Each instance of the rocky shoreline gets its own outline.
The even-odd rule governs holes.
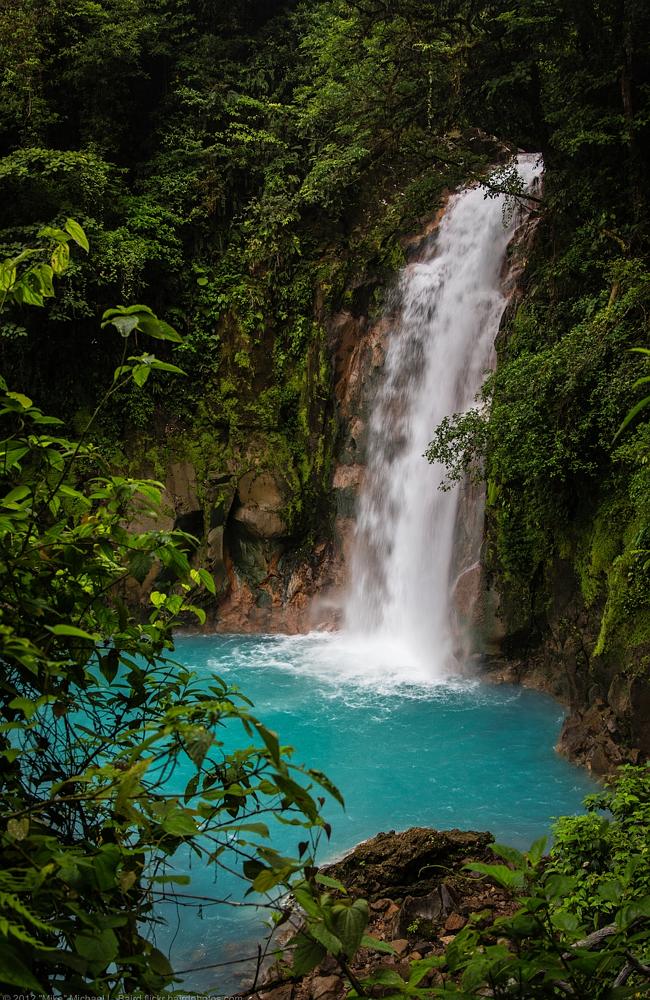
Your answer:
[[[380,833],[359,845],[339,861],[322,869],[323,873],[342,882],[352,898],[365,898],[371,907],[367,934],[391,946],[393,953],[387,954],[362,946],[349,966],[354,978],[361,979],[382,970],[408,978],[409,963],[434,955],[442,955],[472,914],[479,913],[486,926],[497,917],[512,914],[519,905],[508,893],[463,867],[470,862],[492,862],[494,858],[489,845],[495,840],[490,833],[458,830],[440,831],[424,828],[412,828],[402,832]],[[291,950],[288,946],[282,958],[266,971],[263,986],[251,994],[251,983],[244,983],[242,990],[260,1000],[341,1000],[346,991],[346,978],[335,959],[329,956],[310,973],[298,979],[283,979],[282,967],[291,962]],[[439,984],[447,973],[443,968],[428,971],[420,987]]]

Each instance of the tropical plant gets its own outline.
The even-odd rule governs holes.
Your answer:
[[[190,877],[176,870],[181,848],[208,865],[238,867],[246,884],[267,897],[312,861],[315,843],[325,826],[311,788],[316,785],[341,798],[323,775],[292,765],[288,748],[256,718],[246,697],[217,677],[202,683],[172,657],[174,628],[191,619],[206,620],[193,598],[203,587],[214,594],[213,577],[188,561],[188,535],[155,527],[161,504],[161,484],[116,476],[92,442],[65,437],[59,419],[44,415],[31,399],[0,381],[0,576],[3,584],[0,605],[0,791],[4,814],[0,838],[0,982],[4,990],[62,994],[162,990],[174,977],[169,961],[153,944],[150,932],[158,900],[172,896]],[[142,386],[153,370],[179,371],[149,353],[128,353],[134,336],[177,342],[180,336],[145,306],[108,309],[102,325],[115,327],[124,339],[123,360],[103,401],[126,382]],[[4,267],[6,297],[36,306],[51,289],[42,266],[27,252]],[[272,847],[270,821],[276,818],[302,828],[304,840],[296,857],[285,857]],[[148,611],[138,618],[127,592],[147,577],[153,584]],[[191,777],[179,787],[173,776],[180,762],[191,767]],[[65,231],[84,246],[84,231],[70,221]],[[66,247],[64,234],[44,234]]]

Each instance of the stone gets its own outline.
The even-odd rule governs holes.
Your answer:
[[[312,1000],[321,1000],[321,998],[335,997],[342,994],[344,990],[343,982],[339,976],[334,975],[325,977],[317,977],[311,981],[310,994]]]
[[[260,992],[258,995],[261,1000],[291,1000],[294,990],[292,983],[279,986],[272,990],[264,992]]]
[[[237,495],[234,505],[233,518],[246,529],[249,534],[261,539],[274,539],[286,536],[288,529],[283,513],[286,503],[279,481],[274,474],[269,471],[258,472],[252,471],[242,476],[237,487]]]
[[[466,918],[455,912],[449,915],[444,926],[446,931],[451,932],[456,932],[462,929],[467,922]]]
[[[492,857],[487,846],[494,840],[490,833],[457,830],[441,831],[419,827],[400,832],[382,833],[360,844],[341,860],[324,870],[338,879],[351,891],[371,901],[389,896],[394,899],[407,896],[427,896],[443,882],[448,882],[447,871],[455,865],[460,866],[462,860],[470,856],[475,860],[490,861]],[[390,908],[385,916],[392,916]]]
[[[430,893],[425,896],[414,897],[410,896],[406,897],[401,908],[399,918],[399,931],[403,934],[409,934],[409,928],[415,927],[419,930],[423,922],[436,924],[444,920],[455,905],[455,900],[445,883],[443,882]]]
[[[351,488],[357,490],[361,483],[365,471],[364,466],[357,464],[341,464],[336,467],[333,479],[333,488],[336,490]]]
[[[446,947],[455,940],[455,935],[442,935],[439,939],[442,944]]]
[[[224,527],[213,527],[209,532],[207,538],[207,551],[206,553],[209,563],[223,564],[224,560]]]
[[[173,501],[174,507],[177,515],[183,514],[200,509],[196,471],[192,463],[188,462],[174,462],[169,467],[166,479],[166,488]]]
[[[405,939],[396,939],[389,942],[391,946],[399,957],[401,957],[406,954],[409,950],[409,942]]]

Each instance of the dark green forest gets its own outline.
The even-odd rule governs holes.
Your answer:
[[[281,467],[290,491],[286,515],[291,548],[303,552],[332,535],[332,471],[342,433],[334,402],[330,321],[338,311],[377,316],[386,284],[405,261],[405,238],[433,217],[451,190],[492,175],[491,185],[520,197],[507,166],[517,149],[544,155],[544,191],[533,207],[537,230],[516,301],[498,338],[498,363],[473,411],[431,429],[430,457],[445,459],[452,481],[470,471],[487,480],[485,567],[501,598],[508,656],[561,663],[567,700],[579,710],[602,705],[614,715],[624,759],[641,765],[650,751],[650,422],[644,407],[621,429],[625,416],[645,398],[650,343],[650,6],[643,0],[94,0],[17,0],[0,6],[0,352],[4,464],[0,546],[1,775],[0,980],[5,991],[97,995],[171,990],[172,968],[147,935],[154,883],[143,858],[166,858],[184,841],[215,865],[235,821],[248,823],[239,855],[258,891],[295,884],[309,919],[296,953],[295,974],[313,968],[329,951],[348,974],[369,917],[365,903],[324,893],[313,868],[313,846],[325,830],[317,795],[338,794],[318,772],[296,772],[274,736],[254,718],[243,696],[218,685],[208,695],[170,664],[174,631],[215,600],[215,574],[189,560],[191,526],[133,534],[124,526],[155,511],[166,468],[189,454],[199,470],[233,474],[252,460]],[[519,923],[469,930],[448,963],[452,974],[440,992],[378,980],[365,986],[410,995],[494,996],[612,998],[648,995],[650,917],[647,830],[650,784],[642,765],[596,804],[611,809],[611,825],[593,816],[563,823],[550,863],[538,852],[505,856],[491,875],[523,899]],[[305,841],[294,860],[273,853],[256,818],[266,802],[306,825]],[[157,559],[163,563],[150,618],[132,614],[124,581],[144,578]],[[163,790],[165,768],[184,752],[197,767],[184,801],[169,802]],[[258,744],[224,759],[214,733],[229,719]],[[96,729],[75,744],[65,716],[84,704]],[[111,717],[102,679],[123,683],[119,714]],[[604,925],[614,927],[600,950],[575,944]],[[585,873],[596,843],[601,861],[592,880]],[[214,838],[201,847],[198,823]]]

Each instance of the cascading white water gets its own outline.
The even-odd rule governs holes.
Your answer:
[[[374,405],[370,424],[367,470],[359,505],[346,616],[347,632],[389,644],[395,656],[404,658],[404,666],[423,666],[430,676],[444,677],[454,672],[450,579],[460,490],[438,491],[445,470],[427,462],[424,453],[435,428],[445,416],[471,407],[493,358],[494,341],[507,300],[501,283],[507,248],[525,209],[508,210],[507,197],[486,198],[483,187],[465,189],[450,199],[429,258],[405,268],[400,277],[397,326],[389,336],[383,382]],[[518,171],[529,191],[543,171],[539,156],[526,154],[518,157]]]

